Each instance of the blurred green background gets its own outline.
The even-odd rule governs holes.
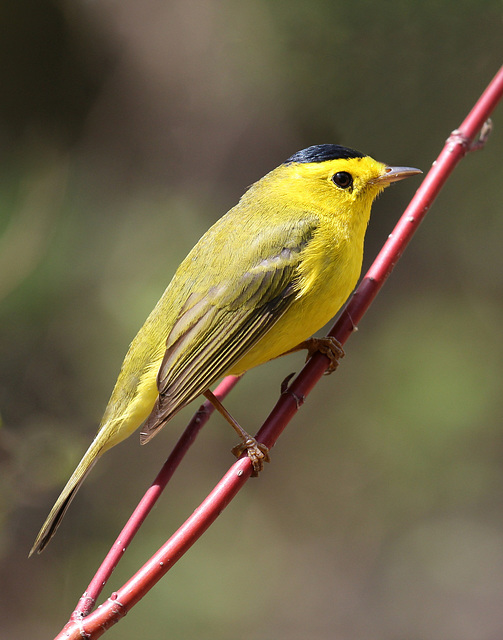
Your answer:
[[[429,168],[451,130],[459,124],[501,64],[503,10],[500,0],[466,0],[407,2],[148,0],[101,1],[3,0],[0,6],[0,505],[0,636],[5,639],[50,638],[58,632],[136,502],[155,475],[193,410],[186,410],[149,446],[140,448],[136,435],[105,456],[87,479],[47,552],[28,561],[27,553],[47,512],[92,438],[130,340],[166,286],[176,266],[208,226],[234,204],[246,187],[300,148],[327,141],[355,147],[389,163]],[[347,356],[335,376],[323,379],[273,451],[271,466],[247,486],[202,540],[107,637],[125,640],[149,637],[259,640],[273,638],[485,640],[500,638],[503,625],[503,343],[502,162],[503,112],[500,107],[487,149],[466,158],[454,173],[404,257],[346,349]],[[204,431],[113,576],[104,595],[119,587],[193,510],[233,460],[229,451],[236,439],[217,415]],[[228,400],[229,409],[253,432],[277,399],[282,378],[301,367],[303,356],[295,354],[249,373]],[[412,179],[388,190],[375,206],[367,240],[365,266],[369,265],[420,181]]]

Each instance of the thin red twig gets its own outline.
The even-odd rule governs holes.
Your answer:
[[[71,619],[77,621],[88,615],[93,608],[100,593],[135,535],[155,504],[180,463],[188,451],[200,431],[214,411],[214,407],[209,401],[205,401],[199,408],[192,418],[156,477],[133,512],[79,601],[75,610],[72,614]],[[215,396],[220,400],[224,399],[241,378],[237,376],[227,376],[214,391]]]
[[[346,341],[368,308],[387,278],[445,182],[456,165],[472,147],[475,137],[503,95],[503,66],[462,124],[448,139],[442,151],[343,313],[331,332],[342,344]],[[245,457],[235,463],[201,505],[145,565],[98,609],[83,619],[71,620],[56,638],[79,640],[83,637],[94,640],[124,616],[156,583],[207,529],[242,487],[252,472],[249,458]],[[303,369],[279,400],[257,435],[257,439],[269,447],[273,446],[287,424],[321,376],[328,365],[328,358],[318,353]]]

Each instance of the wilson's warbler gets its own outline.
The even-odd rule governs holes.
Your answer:
[[[360,274],[365,233],[374,199],[390,183],[422,172],[415,168],[387,166],[357,151],[336,145],[311,146],[295,154],[248,189],[237,205],[213,225],[182,262],[169,285],[129,348],[98,433],[62,492],[38,535],[30,553],[42,551],[55,532],[73,497],[96,460],[106,451],[127,437],[145,421],[140,441],[145,444],[183,407],[203,393],[213,400],[209,387],[226,374],[238,374],[297,348],[315,346],[307,339],[334,316],[351,293]],[[256,472],[267,457],[267,449],[242,432],[243,444],[238,451],[249,449]]]

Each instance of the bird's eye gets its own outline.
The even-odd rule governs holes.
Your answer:
[[[336,186],[345,189],[351,187],[353,183],[353,179],[350,173],[343,171],[338,172],[332,176],[332,180]]]

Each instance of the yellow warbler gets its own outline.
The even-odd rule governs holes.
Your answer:
[[[146,443],[183,407],[203,393],[213,400],[209,387],[226,374],[238,374],[297,348],[318,346],[320,341],[311,343],[308,338],[334,316],[351,293],[360,274],[365,233],[374,199],[388,184],[421,172],[415,168],[387,166],[357,151],[336,145],[326,144],[310,147],[295,154],[248,189],[237,205],[213,225],[182,262],[161,298],[130,346],[97,434],[54,506],[36,539],[31,552],[42,551],[56,531],[67,508],[93,464],[103,453],[127,437],[143,423],[141,442]],[[241,430],[243,443],[237,452],[248,449],[256,473],[267,458],[267,449]]]

